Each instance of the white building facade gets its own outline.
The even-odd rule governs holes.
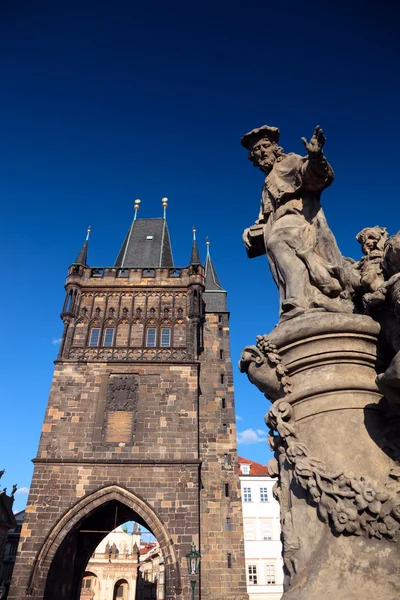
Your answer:
[[[279,600],[283,593],[283,563],[281,555],[280,522],[279,504],[273,497],[272,490],[275,480],[269,477],[267,467],[244,458],[238,457],[243,513],[245,555],[247,586],[250,600]]]

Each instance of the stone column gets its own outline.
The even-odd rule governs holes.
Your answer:
[[[378,324],[367,316],[326,313],[309,313],[280,323],[269,336],[258,337],[257,346],[248,347],[243,351],[240,368],[274,402],[265,419],[271,430],[269,440],[276,457],[270,462],[270,471],[278,477],[276,492],[281,508],[283,555],[285,566],[284,600],[318,600],[332,598],[336,600],[398,600],[400,596],[400,579],[399,574],[400,470],[393,459],[387,433],[390,429],[386,402],[374,383],[380,360],[377,356],[377,341],[380,329]]]

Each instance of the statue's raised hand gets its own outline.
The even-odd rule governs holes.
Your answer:
[[[321,156],[322,152],[322,147],[324,146],[326,139],[320,126],[317,126],[314,131],[313,135],[310,141],[311,142],[307,142],[306,138],[301,138],[309,156],[312,157],[317,157]]]

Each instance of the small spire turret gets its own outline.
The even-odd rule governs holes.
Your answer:
[[[190,261],[190,265],[193,266],[200,266],[201,262],[198,248],[196,238],[196,230],[193,226],[193,236],[192,249]]]
[[[205,290],[203,296],[206,306],[206,312],[226,312],[226,291],[221,285],[210,255],[210,243],[207,238],[206,244],[207,250],[207,254],[205,264]]]
[[[87,230],[87,233],[85,241],[76,259],[73,264],[79,264],[85,266],[87,266],[88,243],[91,230],[91,229],[90,225]]]

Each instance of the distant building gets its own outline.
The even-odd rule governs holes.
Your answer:
[[[82,581],[80,600],[136,600],[136,587],[139,565],[140,531],[135,527],[133,534],[129,534],[121,527],[117,527],[100,542],[88,563]]]
[[[238,460],[242,499],[247,587],[250,600],[279,600],[283,593],[283,564],[281,554],[279,503],[273,498],[272,489],[275,481],[269,476],[267,467],[239,456]]]
[[[140,549],[140,564],[137,589],[137,600],[164,600],[165,594],[164,562],[159,544],[155,542],[145,543],[142,542]]]

